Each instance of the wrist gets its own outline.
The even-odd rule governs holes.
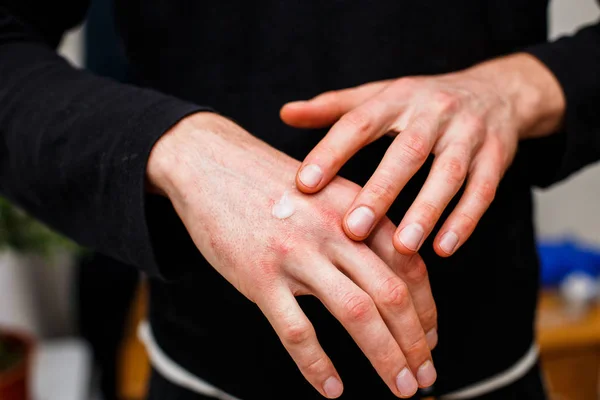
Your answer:
[[[223,186],[217,177],[225,171],[230,175],[254,185],[258,177],[262,177],[262,186],[265,191],[273,190],[278,193],[282,188],[277,182],[292,182],[300,163],[256,138],[230,120],[218,114],[209,112],[199,112],[183,119],[160,138],[151,151],[146,170],[148,192],[162,195],[172,199],[185,199],[191,187]]]
[[[187,164],[185,152],[186,146],[189,147],[190,136],[195,136],[193,143],[203,138],[209,142],[212,131],[211,127],[219,123],[219,119],[226,120],[217,114],[210,112],[200,112],[185,117],[161,136],[151,150],[146,169],[147,192],[169,197],[176,188],[181,186],[180,182],[184,181],[188,170],[184,165]]]
[[[489,61],[472,67],[469,71],[481,76],[488,81],[492,82],[501,95],[511,103],[514,112],[519,133],[519,139],[523,139],[547,136],[559,130],[562,124],[566,106],[566,100],[559,82],[549,69],[541,61],[526,53],[520,53]]]

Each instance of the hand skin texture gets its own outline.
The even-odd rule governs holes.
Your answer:
[[[353,240],[362,240],[368,237],[412,176],[419,170],[431,153],[436,156],[427,180],[393,236],[394,246],[401,254],[414,255],[432,230],[446,207],[466,181],[465,191],[457,205],[443,225],[434,241],[435,252],[441,256],[450,256],[466,241],[493,200],[499,182],[515,156],[518,140],[550,134],[560,127],[565,108],[564,94],[557,80],[543,64],[529,54],[517,54],[480,64],[463,71],[443,75],[410,77],[372,83],[348,89],[324,93],[308,101],[300,101],[286,104],[281,111],[282,120],[293,127],[315,128],[333,125],[329,132],[304,160],[295,180],[299,190],[306,193],[315,193],[323,189],[334,178],[341,167],[361,148],[387,134],[395,138],[375,172],[347,210],[343,222],[344,231]]]
[[[343,391],[341,379],[319,343],[312,325],[297,303],[295,295],[315,295],[349,332],[394,394],[399,397],[411,397],[419,387],[429,387],[437,379],[430,352],[437,342],[437,316],[426,268],[419,255],[405,256],[396,252],[391,241],[395,227],[386,217],[374,228],[369,240],[363,243],[350,240],[342,230],[342,216],[361,189],[357,185],[338,177],[316,195],[308,196],[294,189],[294,178],[300,163],[267,145],[224,117],[204,112],[187,117],[163,136],[152,149],[147,168],[148,189],[169,198],[201,253],[219,273],[261,309],[307,380],[324,396],[336,399]],[[297,209],[288,219],[276,219],[271,214],[272,207],[287,189]]]

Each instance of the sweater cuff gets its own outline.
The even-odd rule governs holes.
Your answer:
[[[151,150],[160,137],[179,121],[192,113],[212,110],[170,97],[166,97],[149,108],[137,118],[130,122],[129,132],[120,152],[115,153],[119,170],[128,172],[112,176],[120,176],[120,181],[115,184],[125,190],[117,191],[119,198],[115,199],[115,204],[123,204],[122,239],[126,245],[121,254],[125,262],[137,266],[148,274],[166,279],[175,279],[201,256],[168,199],[147,193],[146,188],[146,169]]]
[[[585,166],[600,159],[600,24],[581,29],[575,36],[561,38],[553,43],[545,43],[531,47],[525,50],[540,60],[554,74],[561,86],[566,98],[566,109],[562,131],[546,139],[531,140],[528,145],[532,152],[528,154],[534,184],[541,186],[548,186],[561,180]]]

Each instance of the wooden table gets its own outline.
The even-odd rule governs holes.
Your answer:
[[[600,303],[596,303],[586,310],[576,311],[568,308],[561,300],[555,291],[547,291],[542,293],[538,311],[537,330],[542,362],[549,388],[551,399],[570,400],[595,400],[600,398]]]

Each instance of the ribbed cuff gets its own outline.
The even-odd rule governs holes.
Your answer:
[[[555,76],[562,87],[566,100],[566,108],[563,131],[550,140],[541,140],[535,159],[540,164],[534,168],[538,172],[534,178],[536,184],[547,186],[556,182],[600,158],[600,24],[580,30],[575,36],[562,38],[552,43],[545,43],[531,47],[525,50],[543,62]]]
[[[116,160],[124,161],[119,167],[125,172],[121,176],[122,181],[117,186],[127,189],[116,193],[120,198],[115,199],[116,204],[123,204],[123,225],[121,230],[123,242],[127,244],[122,250],[122,255],[129,264],[137,266],[149,274],[166,278],[172,278],[180,274],[184,267],[183,262],[190,263],[181,255],[193,252],[198,253],[181,222],[167,199],[149,195],[146,191],[146,168],[151,150],[160,137],[179,121],[191,114],[202,111],[213,111],[208,108],[195,105],[171,97],[167,97],[149,108],[138,117],[130,121],[129,132],[120,152],[116,152]]]

